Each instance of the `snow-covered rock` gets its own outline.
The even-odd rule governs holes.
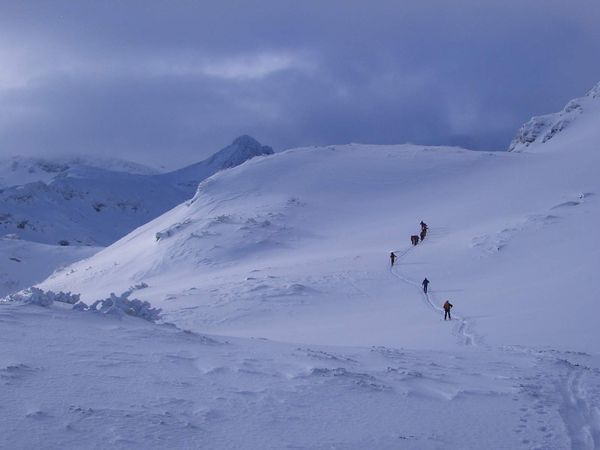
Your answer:
[[[575,121],[588,109],[596,109],[600,108],[600,82],[583,97],[569,101],[565,107],[559,112],[533,117],[521,127],[509,146],[508,151],[522,151],[534,144],[543,144],[556,136],[568,127]]]
[[[118,296],[112,293],[106,298],[94,301],[90,306],[80,300],[80,295],[69,292],[56,292],[43,290],[36,287],[31,287],[6,296],[0,299],[0,303],[18,303],[35,305],[44,307],[48,307],[56,302],[73,305],[72,309],[79,311],[83,311],[98,312],[103,314],[121,317],[125,315],[141,318],[145,320],[153,322],[159,319],[161,315],[161,309],[152,307],[149,302],[136,299],[129,299],[134,290],[140,289],[137,287],[133,288]]]
[[[127,291],[118,296],[113,293],[107,298],[96,301],[87,308],[84,305],[77,308],[79,310],[97,311],[103,314],[118,316],[128,315],[144,319],[150,321],[155,321],[159,319],[161,314],[161,309],[157,308],[153,308],[149,302],[136,299],[128,299],[132,292]]]
[[[585,95],[588,97],[590,97],[594,99],[600,98],[600,82],[599,82]]]
[[[50,306],[55,302],[59,302],[74,305],[80,301],[80,296],[77,294],[72,294],[69,292],[61,292],[45,291],[35,287],[31,287],[0,299],[1,302],[17,302],[27,304],[32,304],[40,306]]]

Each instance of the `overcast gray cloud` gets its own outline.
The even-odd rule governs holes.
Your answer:
[[[520,124],[533,115],[556,110],[600,80],[600,2],[593,0],[556,1],[552,0],[360,1],[150,1],[48,1],[0,1],[0,154],[51,154],[92,152],[159,164],[178,165],[195,161],[230,142],[237,135],[247,133],[278,149],[302,145],[354,142],[452,144],[481,149],[504,149]]]

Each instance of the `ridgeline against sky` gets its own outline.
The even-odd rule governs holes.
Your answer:
[[[216,3],[179,1],[3,2],[0,18],[0,157],[16,154],[42,155],[95,153],[174,167],[202,159],[244,132],[277,149],[305,145],[354,142],[444,144],[480,149],[505,150],[516,129],[531,116],[561,108],[568,99],[581,95],[600,78],[600,3],[589,1],[527,0],[391,1],[363,2],[356,1],[292,2],[270,0],[258,2],[226,1]]]

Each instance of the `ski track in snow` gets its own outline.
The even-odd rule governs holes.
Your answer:
[[[564,375],[558,388],[562,398],[562,402],[559,407],[559,412],[566,426],[571,442],[573,448],[589,450],[600,448],[600,410],[591,404],[586,388],[582,380],[585,374],[585,369],[571,363],[565,360],[556,362],[561,363],[566,367],[566,375]]]
[[[428,293],[424,293],[421,283],[405,276],[400,270],[400,265],[403,259],[424,243],[420,243],[416,246],[411,246],[406,249],[401,251],[397,257],[397,261],[393,267],[390,267],[390,273],[405,283],[414,287],[419,291],[422,298],[433,310],[442,314],[444,313],[443,308],[437,305],[432,299],[434,296],[430,289]],[[460,315],[453,314],[454,320],[458,320],[459,324],[454,332],[465,345],[470,346],[476,345],[476,338],[474,334],[469,331],[471,329],[472,325],[470,320]]]
[[[570,448],[578,450],[592,450],[600,448],[600,409],[597,405],[597,397],[600,392],[597,378],[600,373],[600,368],[590,367],[583,363],[590,355],[574,352],[540,351],[534,349],[509,347],[505,350],[515,353],[524,353],[538,360],[541,371],[535,378],[542,381],[541,385],[530,384],[524,385],[524,391],[536,399],[536,404],[535,408],[539,414],[543,413],[548,400],[552,400],[556,406],[565,428],[565,433],[570,441]],[[590,378],[587,383],[585,378]]]
[[[590,397],[583,379],[587,372],[594,371],[588,367],[577,364],[563,358],[550,357],[539,354],[537,356],[542,365],[560,366],[560,376],[554,383],[559,396],[556,400],[558,404],[558,412],[564,424],[566,433],[571,443],[571,448],[578,450],[592,450],[600,448],[600,408],[596,406]],[[419,291],[423,300],[437,313],[443,314],[444,310],[433,300],[435,296],[430,289],[428,293],[424,292],[421,283],[402,274],[401,269],[401,262],[422,244],[414,245],[398,252],[396,262],[390,269],[390,273],[403,282],[413,287]],[[469,319],[455,314],[454,319],[460,321],[455,333],[466,346],[474,346],[481,340],[469,331],[473,325]],[[537,353],[536,350],[525,348],[516,349],[508,347],[504,349],[513,352]],[[543,384],[535,389],[533,393],[529,393],[533,398],[540,397],[540,391],[549,388]],[[538,399],[535,408],[538,414],[545,414],[544,403]],[[553,434],[542,424],[537,431],[547,432],[546,438],[552,439]],[[520,419],[524,427],[528,420],[527,413]],[[542,379],[554,370],[549,370],[537,378]],[[543,400],[547,400],[546,396],[551,394],[545,391]],[[529,444],[529,440],[524,440],[523,444]],[[522,408],[523,413],[529,408]],[[600,371],[595,369],[596,376]],[[522,429],[514,431],[520,433]]]

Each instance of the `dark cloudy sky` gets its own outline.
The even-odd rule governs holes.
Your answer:
[[[14,154],[39,155],[92,153],[174,166],[199,160],[243,134],[249,134],[279,150],[295,146],[354,142],[452,144],[478,149],[505,149],[520,124],[533,115],[559,110],[570,98],[582,95],[600,79],[600,0],[441,0],[237,1],[117,0],[38,1],[0,0],[0,157]]]

